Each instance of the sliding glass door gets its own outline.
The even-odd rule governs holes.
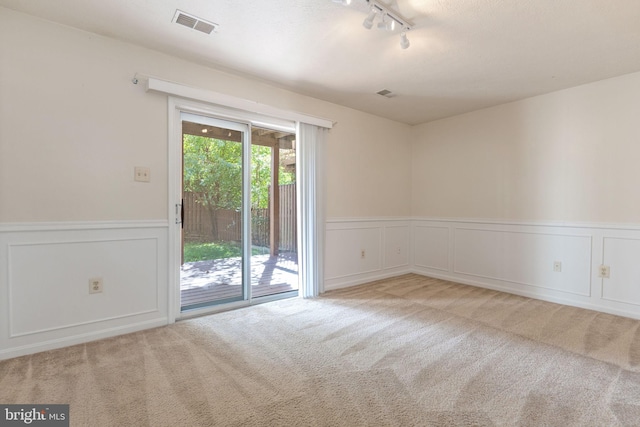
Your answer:
[[[185,310],[217,304],[243,300],[247,298],[247,290],[245,286],[246,244],[248,233],[246,219],[249,204],[245,187],[247,180],[249,137],[249,125],[241,124],[182,112],[182,243],[182,263],[180,273],[181,309]]]
[[[295,133],[257,127],[195,114],[181,112],[182,153],[181,228],[180,306],[183,311],[230,303],[283,295],[297,295],[298,285],[297,226]]]
[[[265,297],[298,291],[297,205],[296,160],[295,133],[279,131],[265,128],[253,127],[251,134],[251,235],[252,244],[251,267],[251,298]]]

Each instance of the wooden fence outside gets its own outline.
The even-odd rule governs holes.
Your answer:
[[[279,209],[280,213],[280,234],[279,249],[282,251],[297,252],[297,218],[296,195],[296,184],[279,185],[280,199]]]
[[[222,209],[212,210],[202,204],[202,193],[183,192],[184,214],[184,226],[183,231],[185,243],[218,241],[235,242],[240,242],[242,233],[241,220],[241,211]],[[280,232],[279,251],[297,252],[297,231],[296,188],[295,184],[280,185]],[[252,245],[269,247],[270,220],[269,209],[252,209],[251,215]]]

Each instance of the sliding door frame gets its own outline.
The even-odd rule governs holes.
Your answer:
[[[251,140],[252,127],[250,123],[218,118],[208,114],[194,113],[180,109],[180,126],[185,119],[185,115],[198,123],[241,132],[241,166],[242,170],[241,191],[241,239],[242,257],[241,272],[242,282],[242,301],[251,300],[251,265],[250,261],[251,251]],[[184,165],[184,150],[183,133],[181,128],[180,135],[181,146],[180,155],[180,164]],[[179,199],[183,199],[184,187],[182,183],[179,189]],[[179,173],[181,183],[184,178],[184,166]],[[182,314],[182,304],[180,300],[180,311]],[[180,244],[184,249],[184,239]],[[203,307],[209,307],[217,303],[215,303]],[[188,310],[196,310],[199,308],[191,308]],[[184,213],[184,205],[181,209]],[[178,229],[182,229],[182,223]]]
[[[168,215],[169,221],[168,252],[168,324],[177,320],[246,306],[257,303],[292,297],[287,293],[261,297],[256,302],[251,295],[251,210],[250,190],[251,158],[251,129],[253,125],[265,128],[297,133],[296,123],[290,120],[273,118],[240,110],[170,96],[168,100],[168,198],[169,204]],[[193,114],[220,120],[238,123],[248,127],[247,139],[243,145],[243,223],[242,227],[243,239],[249,239],[249,244],[243,244],[243,283],[245,300],[181,312],[180,273],[181,255],[180,242],[181,224],[180,214],[182,190],[182,159],[183,153],[181,113]]]

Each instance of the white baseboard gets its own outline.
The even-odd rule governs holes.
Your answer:
[[[595,311],[637,319],[640,319],[640,313],[633,310],[628,310],[617,308],[604,307],[588,302],[578,301],[549,294],[544,294],[514,288],[508,284],[500,285],[462,277],[439,272],[430,271],[419,268],[415,268],[410,272],[416,274],[426,277],[444,280],[456,283],[468,285],[502,292],[563,305],[577,307]]]
[[[164,326],[168,323],[166,318],[156,319],[132,324],[124,326],[102,329],[92,332],[64,337],[56,339],[19,346],[8,349],[0,350],[0,360],[8,359],[45,351],[66,347],[89,342],[101,339],[137,332],[143,330]]]
[[[355,286],[375,281],[399,276],[413,272],[408,265],[404,267],[391,269],[356,275],[334,279],[328,280],[330,281],[325,280],[325,291],[333,290]]]

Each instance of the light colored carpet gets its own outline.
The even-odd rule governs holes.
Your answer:
[[[640,425],[640,321],[412,275],[329,293],[314,300],[286,300],[181,322],[171,326],[0,362],[0,403],[70,403],[72,426],[348,426],[595,426]]]

